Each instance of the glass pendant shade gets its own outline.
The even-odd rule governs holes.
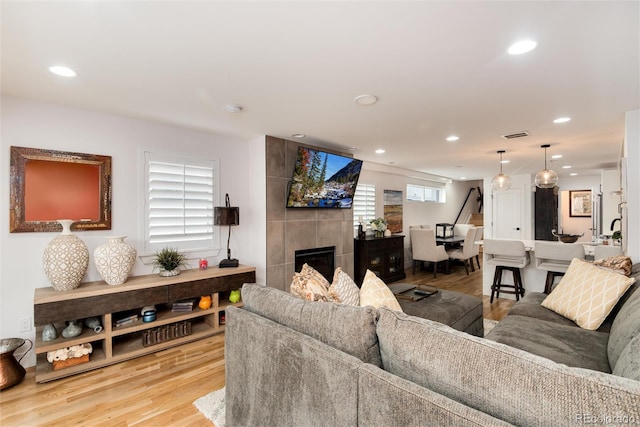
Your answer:
[[[558,176],[556,172],[548,169],[543,170],[538,172],[535,177],[535,183],[536,187],[541,188],[552,188],[557,185],[558,181]]]
[[[510,177],[502,173],[500,173],[493,178],[491,182],[492,189],[500,191],[509,189],[511,186],[511,181]]]
[[[546,149],[550,147],[549,143],[540,147],[545,149],[545,168],[537,173],[534,180],[536,187],[541,188],[552,188],[557,185],[558,181],[558,176],[556,172],[547,168]]]
[[[509,176],[505,175],[502,171],[502,154],[506,151],[501,150],[496,153],[500,154],[500,173],[493,178],[491,182],[491,186],[493,190],[499,191],[508,190],[511,186],[511,180]]]

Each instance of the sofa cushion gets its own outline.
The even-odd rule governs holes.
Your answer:
[[[613,370],[613,374],[638,381],[640,381],[640,335],[637,335],[629,342],[620,355]]]
[[[593,265],[574,257],[566,273],[556,287],[542,303],[543,306],[571,320],[575,321],[577,325],[585,329],[592,330],[598,329],[620,298],[634,281],[634,279]]]
[[[386,284],[371,271],[367,269],[360,291],[360,307],[372,306],[376,308],[382,307],[386,307],[396,311],[402,311],[401,307],[393,293]]]
[[[319,272],[307,264],[305,263],[300,272],[294,273],[293,279],[290,288],[290,293],[308,301],[329,301],[329,283]]]
[[[227,313],[227,322],[225,332],[226,426],[357,426],[358,388],[358,367],[365,364],[356,358],[312,338],[249,311],[230,306]],[[178,421],[174,424],[187,425]]]
[[[337,267],[334,273],[333,281],[329,289],[329,294],[331,301],[354,306],[359,306],[359,294],[360,290],[351,277],[343,271],[341,267]]]
[[[515,315],[511,313],[502,320],[487,334],[486,338],[498,342],[523,350],[568,366],[578,367],[610,373],[611,369],[608,361],[607,352],[608,333],[586,330],[578,327],[574,324],[566,325],[550,321],[538,319],[534,321],[529,317]]]
[[[274,288],[251,284],[244,284],[242,288],[242,299],[246,309],[278,323],[289,327],[358,358],[363,361],[377,366],[381,365],[378,342],[376,332],[377,310],[371,307],[363,308],[331,303],[322,303],[303,300],[292,295]]]
[[[377,328],[383,365],[385,370],[469,406],[516,425],[573,425],[580,422],[580,414],[609,414],[636,416],[640,413],[640,382],[595,371],[569,367],[509,346],[456,331],[442,324],[381,308]]]
[[[640,333],[640,292],[637,284],[634,284],[623,298],[623,304],[620,308],[613,322],[610,333],[608,345],[608,356],[610,364],[614,369],[622,352],[632,339]]]

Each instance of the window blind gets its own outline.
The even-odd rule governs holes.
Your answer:
[[[214,189],[215,163],[211,161],[188,160],[176,161],[164,161],[147,158],[147,244],[152,251],[165,246],[176,247],[182,249],[199,249],[212,248],[215,229],[213,215],[215,193]]]
[[[368,222],[376,218],[375,213],[376,198],[375,185],[358,183],[354,196],[353,206],[354,226],[357,227],[361,219],[366,228]]]

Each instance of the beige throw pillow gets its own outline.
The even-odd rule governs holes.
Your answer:
[[[393,293],[383,281],[377,277],[374,273],[367,269],[359,295],[360,296],[360,307],[371,306],[378,308],[383,306],[395,311],[403,311]]]
[[[299,273],[294,273],[293,279],[290,288],[290,293],[308,301],[329,301],[329,283],[318,271],[309,266],[305,263]]]
[[[360,290],[352,278],[341,269],[339,266],[334,273],[333,282],[329,288],[329,295],[331,301],[353,306],[359,306],[359,294]]]
[[[591,330],[598,329],[620,298],[627,290],[635,280],[618,273],[595,266],[590,263],[574,258],[567,271],[557,286],[545,299],[541,305],[571,320],[584,329]]]
[[[595,260],[592,265],[594,265],[610,269],[618,272],[627,276],[631,275],[632,266],[632,262],[630,257],[620,255],[618,256],[614,256],[602,259]]]

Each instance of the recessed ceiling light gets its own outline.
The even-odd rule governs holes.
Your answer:
[[[454,142],[459,140],[459,137],[455,135],[452,135],[448,137],[447,136],[446,141],[450,142]]]
[[[565,123],[571,121],[571,118],[569,117],[561,117],[554,120],[553,119],[553,123],[559,124],[561,123]]]
[[[464,176],[459,178],[462,180],[466,180],[468,178]]]
[[[579,174],[577,173],[573,172],[575,173],[570,173],[570,176],[576,176]]]
[[[508,48],[508,53],[512,55],[517,55],[526,53],[536,48],[537,46],[537,42],[528,39],[526,40],[522,40],[515,43]]]
[[[551,158],[554,159],[559,159],[563,157],[563,155],[559,154],[554,154],[556,155],[552,155]]]
[[[59,76],[68,77],[74,77],[78,74],[75,71],[70,68],[63,66],[51,66],[50,68],[49,66],[49,71]]]
[[[237,114],[242,112],[243,111],[243,107],[239,105],[234,104],[230,104],[225,107],[227,112],[234,114]]]
[[[569,169],[573,167],[569,165],[568,165],[562,166],[563,169]]]
[[[290,135],[294,138],[298,138],[301,139],[306,137],[306,135],[301,133],[297,133]]]
[[[364,94],[356,97],[354,100],[358,105],[366,106],[375,104],[378,100],[376,96],[368,94]]]
[[[385,150],[383,149],[379,149],[375,150],[376,155],[377,154],[381,154],[385,153]]]
[[[505,164],[510,163],[510,160],[501,160],[500,163]]]

